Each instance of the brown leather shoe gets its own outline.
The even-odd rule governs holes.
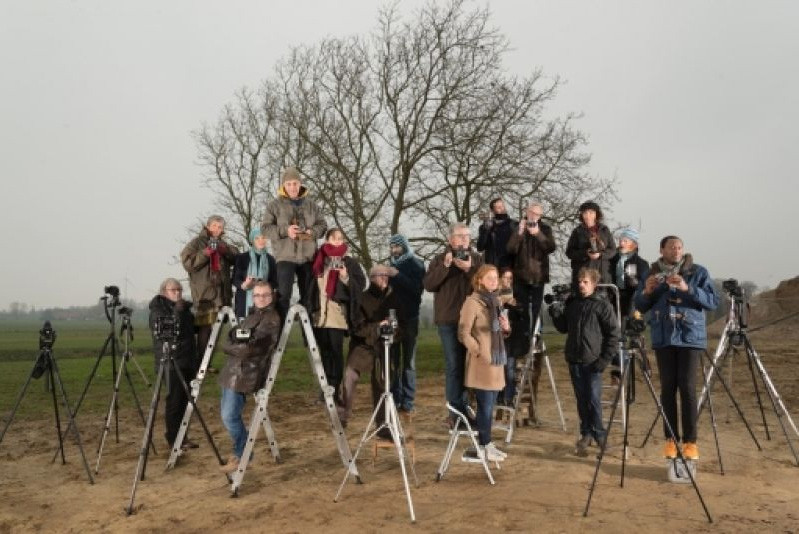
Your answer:
[[[226,464],[221,466],[220,465],[220,470],[224,473],[231,473],[237,470],[239,465],[239,458],[235,456],[230,456]]]

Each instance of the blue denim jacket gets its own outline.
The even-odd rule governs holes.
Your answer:
[[[656,349],[671,346],[703,349],[707,347],[707,340],[705,310],[715,310],[720,302],[708,272],[702,265],[694,264],[690,255],[686,255],[680,273],[688,286],[688,291],[682,291],[671,288],[664,282],[657,286],[651,295],[643,295],[644,283],[637,291],[635,297],[636,308],[643,312],[648,312],[648,323],[650,328],[652,347]],[[649,275],[658,273],[658,263],[653,263]]]

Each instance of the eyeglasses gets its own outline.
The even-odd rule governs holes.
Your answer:
[[[453,234],[452,237],[466,239],[470,239],[470,234]]]
[[[253,298],[272,298],[272,293],[254,293],[253,296]]]
[[[182,288],[166,288],[166,291],[173,292],[182,292]]]

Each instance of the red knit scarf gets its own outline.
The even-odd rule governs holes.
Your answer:
[[[323,275],[325,271],[325,260],[329,257],[343,257],[347,251],[347,247],[346,243],[339,246],[324,243],[317,252],[313,260],[312,270],[315,277],[319,277]],[[328,277],[325,289],[325,293],[328,298],[332,298],[335,293],[335,288],[340,272],[336,269],[329,271]]]

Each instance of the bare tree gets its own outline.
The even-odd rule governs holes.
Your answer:
[[[488,9],[467,9],[463,0],[451,0],[447,5],[432,1],[403,21],[396,4],[379,10],[377,29],[372,35],[327,39],[317,44],[295,47],[280,63],[257,99],[243,90],[235,104],[226,108],[217,126],[203,128],[197,138],[206,167],[212,171],[207,179],[218,194],[220,206],[237,217],[242,229],[247,229],[273,190],[275,171],[288,163],[298,167],[335,225],[343,229],[354,252],[367,267],[386,256],[388,235],[402,229],[425,255],[432,252],[442,240],[447,225],[457,220],[470,222],[492,196],[502,195],[510,206],[521,206],[533,197],[544,203],[557,230],[569,231],[579,202],[590,198],[606,204],[613,199],[614,181],[588,176],[584,170],[589,160],[584,136],[574,126],[577,116],[545,119],[546,107],[556,95],[559,79],[546,79],[539,70],[524,78],[509,77],[501,62],[509,47],[505,36],[491,25]]]

